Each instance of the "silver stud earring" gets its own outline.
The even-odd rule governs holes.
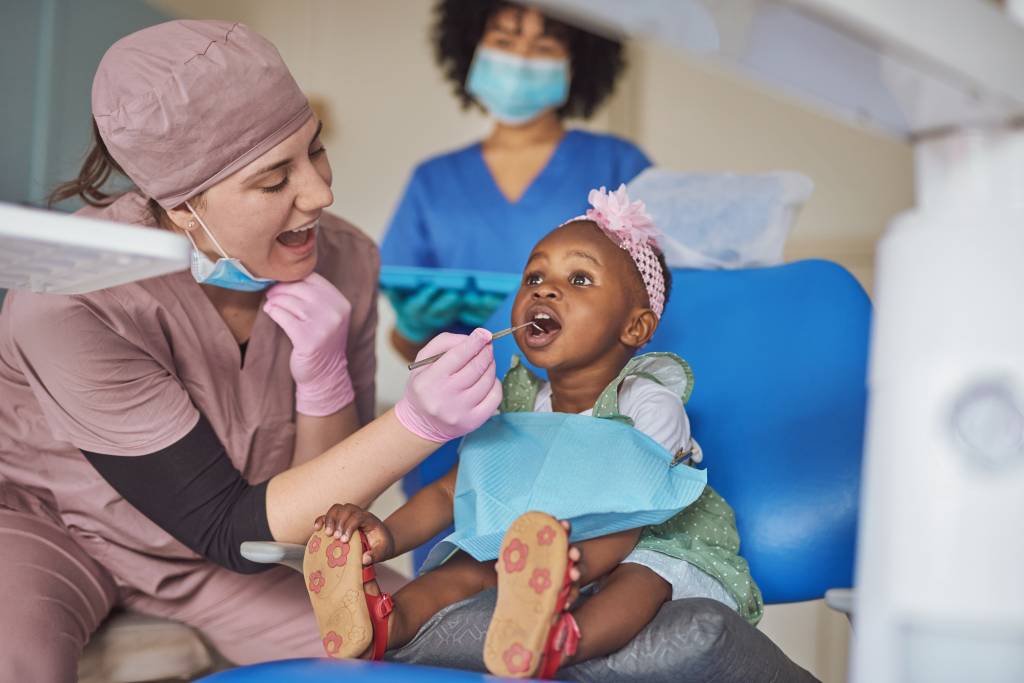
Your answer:
[[[194,229],[195,227],[195,222],[194,220],[190,220],[188,225],[188,229]]]

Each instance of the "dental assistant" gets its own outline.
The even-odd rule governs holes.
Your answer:
[[[345,221],[324,211],[332,202],[330,169],[315,116],[273,45],[241,24],[207,21],[174,21],[144,29],[115,43],[101,60],[91,91],[96,140],[78,179],[58,189],[55,198],[79,195],[90,205],[80,214],[183,233],[194,243],[192,270],[71,297],[12,291],[0,310],[0,617],[0,657],[7,680],[75,681],[78,658],[91,633],[115,605],[195,625],[225,656],[238,663],[323,654],[318,632],[299,573],[249,563],[238,554],[244,540],[306,541],[314,518],[338,500],[365,505],[438,446],[479,426],[501,400],[487,332],[439,336],[423,353],[445,352],[443,359],[413,374],[397,407],[373,421],[378,254],[371,240]],[[110,174],[125,174],[135,189],[111,196],[102,189]]]
[[[651,163],[634,144],[610,135],[566,129],[562,119],[568,116],[590,117],[612,92],[624,65],[620,44],[546,17],[537,10],[498,0],[439,0],[434,34],[437,60],[464,107],[476,103],[495,121],[491,133],[481,142],[427,160],[415,168],[380,246],[384,265],[466,269],[519,273],[533,245],[565,216],[583,213],[589,189],[601,186],[613,188],[634,178]],[[396,350],[409,359],[438,331],[482,325],[497,303],[481,293],[461,293],[428,288],[407,296],[389,294],[398,318],[391,338]]]

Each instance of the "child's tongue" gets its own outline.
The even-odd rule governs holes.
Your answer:
[[[538,330],[534,327],[531,331],[534,335],[547,334],[561,329],[561,325],[553,319],[548,319],[542,318],[533,320],[534,325],[542,329]]]

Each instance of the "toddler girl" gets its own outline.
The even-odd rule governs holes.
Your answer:
[[[655,240],[656,231],[641,202],[630,202],[623,186],[617,192],[591,191],[589,212],[558,227],[538,243],[529,259],[512,311],[512,325],[534,322],[516,333],[516,342],[532,365],[547,370],[546,383],[517,360],[504,379],[501,413],[464,440],[457,468],[419,492],[384,522],[354,505],[336,505],[317,521],[304,558],[308,587],[329,656],[381,658],[386,650],[401,647],[440,609],[496,585],[499,597],[485,643],[484,660],[491,673],[511,677],[552,676],[562,666],[613,653],[628,643],[657,613],[664,601],[689,597],[708,597],[730,605],[755,624],[762,614],[762,599],[741,556],[733,511],[706,483],[706,472],[691,467],[703,459],[684,409],[694,381],[688,364],[673,353],[634,354],[652,338],[661,318],[672,282]],[[379,594],[371,564],[410,551],[453,523],[456,530],[432,551],[419,577],[391,596]],[[569,607],[577,586],[592,584],[596,591],[576,609]]]

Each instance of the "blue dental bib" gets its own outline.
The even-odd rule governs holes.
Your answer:
[[[454,503],[455,531],[433,548],[420,572],[436,568],[460,548],[479,561],[496,559],[503,536],[515,518],[533,509],[572,522],[571,541],[576,542],[664,522],[698,499],[706,484],[706,472],[683,465],[672,467],[673,455],[644,433],[621,422],[576,414],[517,412],[495,416],[462,441]]]

